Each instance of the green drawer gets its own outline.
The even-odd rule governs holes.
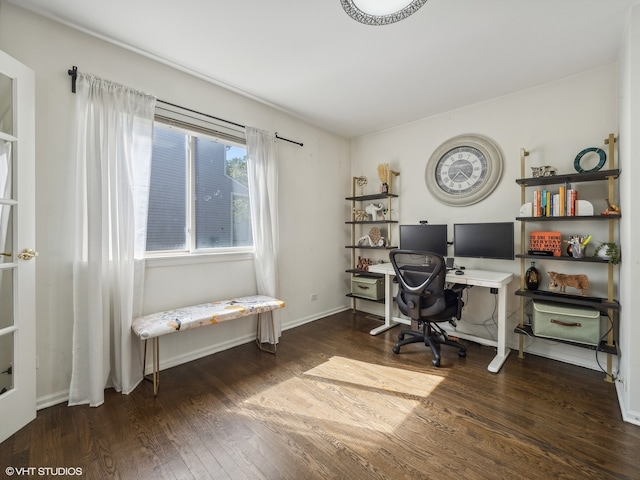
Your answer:
[[[535,336],[545,337],[590,345],[598,345],[601,335],[600,312],[594,308],[540,301],[533,301],[532,329]]]
[[[351,294],[374,300],[379,300],[384,298],[384,278],[376,278],[360,276],[352,277],[352,283]]]

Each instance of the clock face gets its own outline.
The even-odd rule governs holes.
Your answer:
[[[468,205],[479,202],[492,192],[499,182],[502,172],[502,158],[500,150],[490,139],[477,135],[460,135],[445,142],[436,149],[431,156],[426,167],[425,178],[426,184],[430,192],[441,202],[449,205],[458,206]]]
[[[437,184],[440,189],[445,192],[452,195],[467,195],[477,189],[484,181],[487,175],[487,159],[483,153],[476,148],[469,146],[459,146],[445,153],[437,163],[435,175]]]

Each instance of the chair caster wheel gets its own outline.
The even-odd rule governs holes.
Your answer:
[[[440,360],[433,359],[431,363],[432,363],[432,365],[436,367],[440,367]]]
[[[398,354],[399,354],[400,348],[398,346],[394,346],[392,349],[393,353]]]
[[[398,340],[404,340],[405,336],[403,333],[400,333],[398,336]]]
[[[458,353],[459,357],[466,357],[466,351],[461,351]]]

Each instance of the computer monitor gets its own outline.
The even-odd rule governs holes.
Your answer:
[[[447,225],[425,224],[417,225],[399,225],[400,249],[416,250],[436,253],[447,257]]]
[[[495,223],[476,223],[454,224],[454,239],[453,241],[455,257],[467,257],[510,260],[514,260],[514,226],[513,222],[497,222]]]

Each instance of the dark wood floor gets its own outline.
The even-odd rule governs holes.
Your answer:
[[[127,397],[108,390],[105,404],[98,408],[57,406],[42,410],[32,423],[0,445],[0,477],[7,467],[80,467],[85,479],[371,479],[640,479],[640,428],[622,421],[613,385],[604,382],[602,373],[533,356],[520,360],[512,353],[499,374],[486,371],[494,349],[470,343],[467,358],[459,358],[454,350],[443,346],[442,368],[432,368],[430,353],[420,344],[408,346],[397,356],[391,352],[398,328],[373,337],[367,332],[380,323],[360,313],[344,312],[283,333],[276,357],[259,351],[252,343],[162,372],[160,394],[154,399],[151,385],[146,381]]]

